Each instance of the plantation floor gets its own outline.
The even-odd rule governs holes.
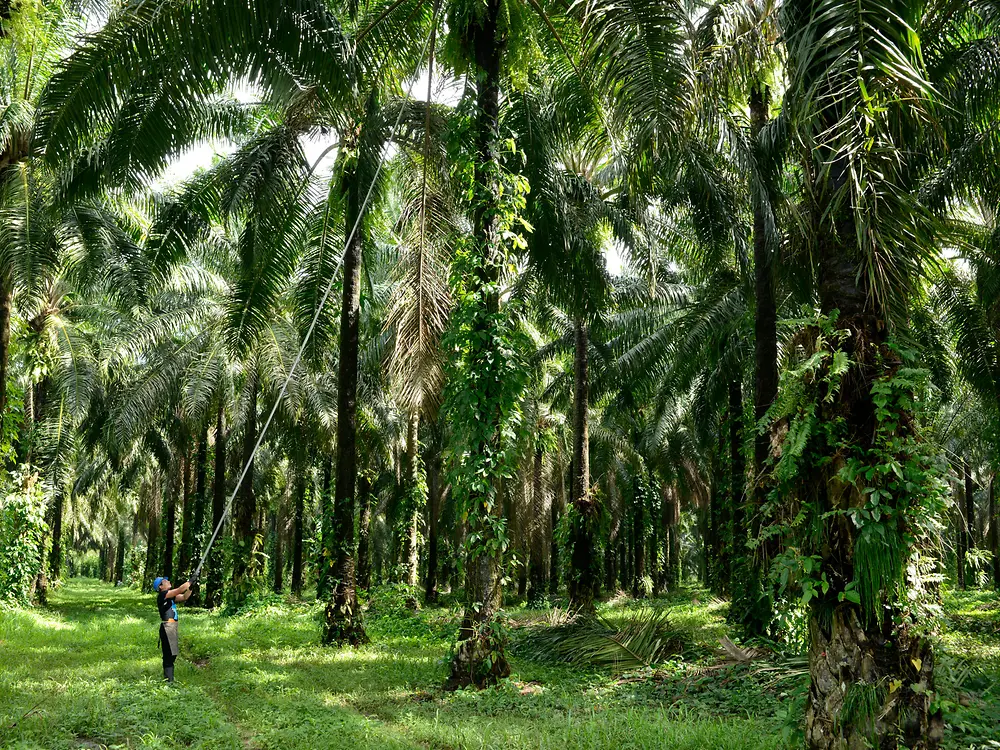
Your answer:
[[[76,579],[52,594],[50,608],[0,613],[0,748],[140,747],[273,748],[559,748],[634,748],[762,750],[788,747],[786,727],[794,730],[794,706],[804,684],[801,672],[706,662],[707,647],[722,633],[722,602],[679,599],[665,602],[679,628],[690,627],[699,666],[690,657],[616,678],[514,657],[512,681],[499,688],[483,692],[441,692],[456,609],[434,608],[411,616],[400,605],[401,597],[375,596],[368,618],[372,645],[339,651],[317,645],[319,607],[273,600],[244,615],[227,617],[192,609],[181,611],[181,650],[174,687],[161,682],[153,595]],[[958,627],[949,637],[964,656],[947,664],[958,672],[973,652],[977,660],[973,678],[1000,674],[1000,611],[992,594],[949,599]],[[954,702],[953,714],[969,726],[949,732],[952,747],[973,747],[962,739],[976,740],[981,721],[996,721],[993,703],[979,699],[990,687],[972,683],[970,707]],[[517,621],[544,620],[546,613],[516,612]]]

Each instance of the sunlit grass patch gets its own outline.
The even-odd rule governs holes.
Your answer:
[[[563,620],[554,609],[513,609],[512,678],[491,690],[446,692],[442,688],[460,611],[454,606],[408,610],[401,589],[373,593],[367,615],[371,644],[338,650],[319,644],[321,604],[274,601],[252,612],[231,617],[192,608],[181,609],[181,655],[173,688],[161,683],[156,614],[151,594],[76,579],[53,593],[51,609],[0,613],[0,726],[18,725],[0,739],[2,748],[78,748],[84,742],[111,747],[303,749],[462,748],[585,750],[592,748],[728,748],[732,750],[786,750],[782,724],[792,702],[792,673],[762,665],[723,665],[714,649],[725,628],[726,603],[695,589],[641,603],[622,599],[600,604],[602,617],[623,621],[646,608],[666,612],[670,625],[688,633],[698,646],[696,655],[676,654],[652,666],[623,674],[533,660],[518,652],[518,640],[533,629],[553,627]],[[967,623],[994,621],[992,592],[946,593],[945,605],[956,626],[943,634],[942,681],[947,681],[949,652],[974,660],[980,675],[1000,674],[1000,639]],[[949,712],[949,747],[999,723],[976,677],[954,692],[956,708]],[[963,690],[973,695],[968,707],[956,703]]]

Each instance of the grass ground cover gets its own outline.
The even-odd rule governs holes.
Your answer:
[[[0,746],[7,748],[321,748],[560,748],[645,748],[773,750],[794,746],[794,704],[804,682],[791,670],[777,670],[766,664],[727,664],[714,654],[713,642],[724,630],[725,604],[716,600],[696,601],[693,594],[655,602],[670,609],[673,621],[691,633],[690,653],[657,665],[616,676],[518,656],[518,642],[530,628],[545,627],[552,613],[514,609],[514,675],[508,683],[486,692],[442,692],[450,643],[458,610],[447,606],[408,613],[400,591],[378,593],[369,604],[370,645],[337,651],[318,645],[318,606],[275,598],[261,600],[244,613],[230,617],[190,608],[181,612],[182,656],[177,665],[177,686],[161,684],[153,595],[76,578],[55,592],[47,609],[0,612]],[[948,622],[942,672],[953,689],[947,701],[950,747],[993,747],[987,733],[1000,722],[996,689],[1000,666],[1000,610],[993,595],[945,593]],[[609,617],[630,605],[614,602],[604,608]]]

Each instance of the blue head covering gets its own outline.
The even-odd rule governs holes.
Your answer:
[[[156,577],[153,583],[154,591],[158,591],[159,589],[160,584],[165,580],[167,580],[163,577]]]

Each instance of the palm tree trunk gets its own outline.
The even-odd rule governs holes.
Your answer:
[[[550,511],[550,528],[549,579],[549,593],[554,596],[558,594],[560,579],[560,549],[556,533],[559,523],[562,510],[565,506],[565,474],[561,460],[556,462],[556,496],[553,500]]]
[[[196,467],[194,524],[192,539],[193,558],[198,557],[204,553],[203,548],[205,541],[205,515],[207,500],[208,428],[207,421],[201,432],[196,455]],[[200,587],[195,588],[190,601],[193,606],[201,606],[202,600],[202,592]]]
[[[759,423],[773,403],[777,393],[779,383],[777,337],[777,317],[773,262],[766,232],[767,211],[761,196],[755,194],[753,205],[753,237],[755,300],[755,328],[754,409],[755,423]],[[752,130],[757,143],[767,122],[770,99],[770,89],[765,85],[753,86],[749,101]],[[754,451],[754,475],[759,478],[763,476],[763,470],[770,453],[770,435],[766,432],[755,434]],[[755,504],[762,504],[766,498],[767,490],[759,481],[755,483]]]
[[[582,321],[578,320],[575,325],[574,375],[575,379],[573,417],[574,422],[573,489],[573,503],[575,511],[570,536],[570,561],[571,569],[569,583],[570,607],[576,611],[588,613],[594,611],[594,601],[598,587],[598,573],[595,566],[596,551],[594,538],[598,513],[598,509],[590,489],[589,456],[589,421],[588,328]]]
[[[49,559],[49,575],[52,581],[57,581],[61,575],[62,552],[62,530],[64,499],[64,493],[60,488],[54,493],[51,526],[52,541]]]
[[[180,467],[171,466],[171,474],[165,479],[169,484],[167,491],[167,500],[165,516],[163,560],[162,558],[161,575],[172,580],[174,575],[175,539],[177,500],[181,491],[180,484],[180,475],[176,473]]]
[[[227,439],[225,429],[224,403],[221,397],[218,404],[215,434],[212,512],[212,533],[222,524],[226,503],[226,455]],[[211,609],[221,604],[223,587],[222,554],[222,546],[216,543],[209,552],[207,564],[205,605]]]
[[[303,560],[304,512],[304,508],[306,485],[306,474],[304,469],[298,472],[296,479],[294,516],[292,573],[291,587],[293,595],[300,598],[302,594],[303,582],[302,568]]]
[[[190,568],[193,540],[194,493],[193,480],[191,473],[190,455],[185,451],[181,459],[181,467],[183,490],[181,550],[180,548],[179,570],[180,576],[185,577],[192,573]]]
[[[126,536],[124,523],[119,522],[116,556],[115,573],[113,577],[113,582],[124,582],[125,546],[126,548]]]
[[[423,494],[420,480],[419,431],[419,412],[412,411],[408,419],[404,476],[404,531],[402,557],[404,571],[403,582],[410,586],[416,586],[418,579],[419,554],[418,541],[418,526],[421,507],[427,502]],[[412,604],[416,604],[415,599]]]
[[[350,235],[352,229],[358,225],[345,250],[343,266],[344,275],[340,327],[338,385],[337,448],[336,479],[333,509],[337,538],[327,540],[330,544],[324,554],[335,563],[329,584],[333,592],[326,609],[326,621],[323,639],[326,644],[359,644],[367,641],[355,588],[354,504],[357,475],[357,449],[356,438],[360,300],[360,280],[363,240],[360,187],[357,172],[352,172],[344,175],[347,198],[345,217],[345,231]]]
[[[966,460],[964,464],[965,502],[965,520],[964,531],[965,539],[964,548],[967,556],[970,551],[976,549],[978,542],[976,531],[975,514],[975,487],[969,464]],[[972,587],[976,586],[974,574],[967,576],[967,580],[971,578]]]
[[[160,512],[159,483],[154,481],[150,490],[149,508],[148,513],[146,537],[147,541],[147,551],[142,584],[143,590],[149,590],[157,574],[156,563],[158,555],[160,527],[161,523]]]
[[[645,518],[644,495],[637,479],[633,479],[633,486],[633,564],[634,576],[632,582],[632,590],[633,598],[645,598],[644,580],[645,576]]]
[[[254,489],[254,453],[258,432],[258,420],[257,407],[259,383],[256,368],[250,373],[243,440],[243,452],[241,467],[248,467],[237,497],[234,515],[234,530],[233,573],[231,593],[233,606],[239,606],[247,599],[253,586],[252,576],[257,572],[253,563],[256,541],[255,523],[258,509]]]
[[[543,476],[543,447],[540,442],[535,448],[532,472],[532,509],[530,521],[530,542],[529,585],[527,597],[530,606],[540,606],[545,602],[546,584],[546,521]]]
[[[675,488],[665,486],[662,492],[661,500],[662,504],[663,525],[666,533],[666,544],[664,564],[665,572],[664,578],[667,591],[675,591],[680,583],[679,536],[676,530],[680,520],[680,511],[679,494]]]
[[[988,541],[992,559],[992,573],[994,589],[1000,592],[1000,530],[998,526],[1000,519],[997,501],[996,484],[997,476],[995,472],[991,477],[989,488],[989,504],[988,513],[989,535]]]
[[[893,613],[887,613],[882,621],[847,600],[839,601],[838,592],[855,577],[857,529],[843,511],[851,507],[863,507],[867,497],[857,485],[848,485],[836,478],[846,462],[842,455],[806,477],[804,491],[819,502],[819,512],[828,514],[821,571],[833,585],[828,593],[816,597],[809,607],[809,657],[811,681],[807,703],[805,733],[810,750],[835,750],[867,746],[871,737],[885,738],[882,747],[935,748],[943,735],[942,713],[930,711],[934,690],[934,657],[929,640],[906,634],[893,624]],[[893,371],[899,360],[888,346],[885,316],[867,285],[843,239],[853,237],[853,221],[842,221],[835,230],[820,235],[815,255],[819,260],[819,288],[822,313],[840,310],[834,325],[850,333],[840,345],[853,362],[834,398],[820,407],[819,420],[841,420],[846,440],[862,453],[873,449],[875,405],[871,389],[876,379]],[[880,692],[882,705],[861,719],[843,721],[846,696],[892,683],[901,686],[893,692]],[[889,526],[888,531],[902,536],[906,531]]]
[[[334,529],[333,494],[332,481],[333,465],[329,455],[324,462],[320,495],[321,537],[317,563],[318,578],[317,583],[317,600],[326,601],[329,597],[335,559],[326,555],[335,548],[334,541]]]
[[[438,602],[438,594],[439,556],[438,554],[440,517],[442,505],[440,454],[436,446],[427,461],[427,494],[428,516],[427,561],[427,572],[425,584],[425,603],[432,604]]]
[[[967,540],[965,514],[964,485],[961,490],[961,497],[957,497],[955,508],[956,550],[957,585],[960,590],[966,590],[966,550]],[[955,496],[958,496],[958,489]]]
[[[10,330],[12,307],[12,286],[10,281],[0,277],[0,420],[5,419],[7,408],[7,387],[10,341],[11,330]]]
[[[370,590],[372,578],[371,549],[371,482],[367,475],[363,473],[359,476],[358,485],[358,497],[360,506],[357,581],[358,588],[366,591]]]
[[[657,597],[661,592],[663,580],[661,573],[662,568],[659,561],[660,543],[660,525],[656,523],[655,518],[651,518],[651,525],[648,549],[649,571],[652,583],[652,596]]]
[[[271,531],[273,535],[273,555],[272,559],[273,577],[273,584],[272,588],[275,593],[281,593],[284,587],[284,566],[283,549],[281,527],[281,505],[271,514]]]
[[[473,225],[478,267],[472,286],[488,290],[477,311],[476,332],[483,335],[472,356],[485,365],[503,360],[503,356],[489,335],[500,308],[499,294],[495,289],[500,270],[501,250],[497,211],[500,200],[499,161],[496,148],[499,132],[502,38],[499,33],[500,0],[486,0],[476,13],[469,15],[464,35],[473,56],[476,90],[476,115],[474,187],[480,197],[474,210]],[[475,545],[469,545],[466,569],[466,603],[448,683],[451,688],[475,684],[480,687],[496,683],[510,674],[502,637],[497,637],[493,627],[502,602],[502,540],[496,536],[496,517],[502,510],[502,503],[493,495],[499,491],[498,477],[488,476],[489,488],[469,492],[469,534],[478,540]],[[496,455],[502,454],[501,414],[499,407],[481,417],[485,422],[482,439],[477,446]],[[489,390],[501,384],[485,384]]]
[[[755,296],[754,345],[754,412],[755,426],[763,419],[776,398],[779,382],[777,336],[777,317],[773,259],[766,229],[769,211],[763,197],[755,190],[753,197],[753,241]],[[764,583],[767,579],[769,562],[777,553],[777,539],[772,538],[760,545],[758,554],[752,558],[740,547],[739,584],[734,590],[729,619],[742,625],[743,633],[750,637],[766,635],[770,626],[772,610],[769,600],[765,603]],[[759,533],[760,519],[758,511],[766,501],[769,490],[766,466],[770,453],[770,436],[767,431],[760,433],[755,430],[753,476],[750,499],[753,528],[745,530],[755,536]],[[758,83],[751,90],[749,100],[751,127],[758,152],[760,148],[760,136],[769,118],[770,90],[768,86]]]

